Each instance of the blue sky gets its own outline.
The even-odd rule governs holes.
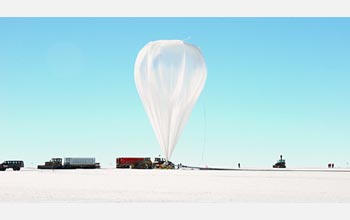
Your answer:
[[[208,70],[206,84],[171,158],[176,163],[199,165],[235,167],[239,161],[242,167],[271,167],[282,153],[289,167],[309,167],[326,166],[328,162],[334,162],[336,166],[347,166],[350,161],[350,103],[350,18],[0,18],[0,160],[23,158],[27,166],[35,166],[53,157],[84,156],[94,156],[104,166],[114,166],[116,156],[158,156],[161,151],[136,89],[133,74],[134,63],[139,50],[150,41],[162,39],[180,39],[199,46],[204,54]]]

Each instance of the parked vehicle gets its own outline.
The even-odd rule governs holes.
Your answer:
[[[121,158],[116,158],[116,168],[122,168],[141,169],[151,169],[152,167],[152,162],[150,158],[149,157],[145,158],[141,157],[119,157]]]
[[[20,160],[10,160],[8,161],[4,161],[4,162],[0,164],[0,171],[4,171],[9,168],[11,168],[15,171],[19,171],[23,166],[24,168],[24,162]]]
[[[165,158],[155,158],[153,165],[153,168],[158,169],[175,169],[175,165],[171,162],[170,161],[166,161]]]
[[[44,165],[38,165],[37,169],[93,169],[100,168],[100,164],[95,162],[95,158],[82,158],[70,157],[68,158],[64,158],[64,163],[62,163],[62,158],[53,158],[49,161],[44,163],[46,164]]]
[[[277,161],[273,166],[273,168],[286,168],[286,163],[284,159],[282,159],[282,155],[280,155],[280,160]]]
[[[141,169],[174,169],[175,165],[169,161],[168,162],[163,158],[157,158],[152,162],[151,158],[149,157],[119,157],[121,158],[116,158],[116,168],[122,168]]]
[[[62,158],[53,158],[49,161],[44,163],[46,164],[44,165],[38,165],[37,169],[63,169]]]

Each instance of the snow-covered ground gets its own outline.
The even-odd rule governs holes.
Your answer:
[[[109,168],[93,170],[40,170],[27,168],[20,171],[10,171],[0,172],[0,202],[81,202],[85,203],[106,202],[204,202],[291,202],[320,202],[324,203],[343,202],[350,202],[350,172],[339,172],[335,169],[330,172],[325,172],[321,170],[309,171],[248,171],[216,171],[194,170],[145,170],[115,169]]]

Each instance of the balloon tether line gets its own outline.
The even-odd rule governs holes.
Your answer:
[[[205,104],[203,101],[203,113],[204,125],[203,134],[204,132],[203,139],[203,144],[202,157],[202,161],[204,164],[204,157],[206,142],[206,126],[207,128],[206,121],[206,113],[205,108]]]

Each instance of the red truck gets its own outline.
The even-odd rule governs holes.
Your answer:
[[[153,164],[150,158],[132,157],[119,157],[121,158],[116,158],[116,168],[123,168],[148,169],[152,169],[152,164]]]
[[[122,168],[141,169],[175,169],[175,165],[171,162],[167,161],[163,158],[155,158],[153,162],[152,161],[150,157],[119,157],[121,158],[116,158],[116,168]]]

